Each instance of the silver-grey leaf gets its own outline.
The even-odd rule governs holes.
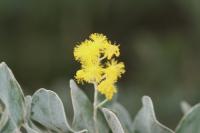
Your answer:
[[[190,109],[182,119],[178,125],[176,129],[176,133],[200,133],[200,104],[198,104],[196,105]]]
[[[173,131],[168,128],[157,121],[154,110],[153,104],[151,98],[147,96],[144,96],[142,99],[143,106],[137,115],[134,121],[134,126],[133,124],[135,132],[136,133],[174,133]]]
[[[102,110],[107,121],[109,126],[111,129],[113,133],[125,133],[123,128],[119,120],[115,114],[111,111],[109,109],[103,108]]]
[[[64,108],[62,102],[55,92],[48,90],[44,89],[40,89],[32,96],[31,113],[31,120],[32,120],[39,123],[45,127],[53,131],[55,131],[59,133],[62,132],[68,132],[70,127],[66,119]]]
[[[94,127],[93,114],[93,107],[87,96],[85,95],[83,91],[82,92],[73,80],[70,80],[70,84],[71,92],[72,103],[74,111],[73,128],[75,128],[77,130],[87,129],[89,132],[90,133],[94,133]]]
[[[4,125],[8,128],[4,128],[0,129],[0,132],[3,133],[8,133],[15,132],[22,125],[24,121],[25,111],[25,107],[24,96],[20,86],[16,80],[12,72],[4,62],[0,64],[0,97],[1,101],[5,104],[5,110],[8,116],[9,117],[7,123]]]
[[[41,125],[37,125],[34,123],[32,123],[34,122],[30,120],[29,119],[28,124],[31,128],[39,133],[54,133],[50,130],[49,130],[43,126]]]
[[[4,126],[3,129],[2,127],[0,132],[3,133],[22,133],[20,131],[20,127],[17,127],[13,120],[9,117],[8,116],[8,121],[7,122]]]
[[[131,117],[128,112],[121,104],[116,102],[117,103],[114,103],[108,108],[112,110],[119,119],[123,128],[126,133],[132,133],[133,131],[132,126],[132,122]]]
[[[75,82],[76,81],[70,80],[71,95],[73,108],[74,110],[74,114],[73,127],[77,130],[87,129],[89,133],[94,133],[94,128],[93,111],[93,106],[89,99],[88,98],[82,90],[80,89],[79,88]],[[109,129],[100,111],[99,110],[97,115],[98,121],[98,123],[99,133],[108,133],[109,131]]]
[[[30,128],[28,124],[24,124],[23,127],[23,132],[22,129],[20,130],[24,133],[24,132],[27,133],[40,133],[35,130],[31,128]]]
[[[28,95],[28,96],[25,97],[26,113],[25,117],[25,121],[27,124],[28,120],[29,122],[31,111],[32,97]]]
[[[2,129],[6,124],[9,118],[7,109],[6,109],[5,105],[0,98],[0,129]]]
[[[185,114],[188,112],[189,112],[189,111],[192,107],[191,106],[188,102],[184,101],[182,101],[181,104],[181,109],[184,115]]]

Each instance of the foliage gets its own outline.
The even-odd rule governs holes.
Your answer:
[[[80,89],[73,80],[70,81],[71,93],[72,102],[74,111],[74,119],[71,125],[68,121],[64,109],[63,104],[59,97],[55,92],[48,90],[44,89],[40,89],[31,96],[24,96],[20,86],[11,71],[5,63],[1,63],[0,66],[0,132],[3,133],[76,133],[86,132],[91,133],[95,133],[93,115],[93,111],[92,104],[85,93]],[[199,124],[200,118],[199,116],[200,108],[199,104],[193,107],[184,110],[185,114],[184,116],[178,125],[175,131],[173,131],[165,126],[159,123],[156,118],[152,101],[150,97],[144,96],[142,99],[143,106],[142,107],[136,116],[133,122],[125,108],[114,100],[108,104],[103,107],[98,108],[97,116],[98,124],[98,133],[111,133],[109,132],[118,133],[196,133],[200,132]]]

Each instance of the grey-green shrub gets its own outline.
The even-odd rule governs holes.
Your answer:
[[[97,119],[98,131],[95,131],[94,127],[93,112],[93,107],[91,102],[88,98],[86,94],[79,88],[73,80],[70,81],[71,95],[74,112],[74,118],[71,126],[66,117],[62,101],[55,92],[48,90],[44,89],[40,89],[33,94],[33,96],[24,96],[24,95],[20,86],[10,70],[5,63],[1,63],[0,66],[0,133],[79,133],[83,132],[94,133],[96,132],[101,133],[168,133],[200,133],[200,106],[198,103],[196,106],[189,108],[189,106],[183,106],[184,116],[174,131],[170,129],[158,122],[156,118],[152,101],[150,97],[146,96],[143,97],[142,100],[143,105],[133,121],[125,108],[120,104],[114,101],[104,107],[98,109]]]

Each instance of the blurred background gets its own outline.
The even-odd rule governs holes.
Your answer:
[[[128,110],[133,118],[141,106],[141,96],[146,95],[151,96],[154,102],[157,116],[160,121],[170,127],[174,129],[182,115],[180,108],[180,101],[185,100],[193,105],[200,101],[200,44],[200,0],[169,0],[165,1],[157,0],[95,0],[55,0],[0,0],[0,61],[5,61],[11,68],[26,94],[33,94],[35,90],[42,87],[56,91],[63,100],[66,107],[67,114],[70,118],[72,111],[68,83],[69,79],[74,77],[75,71],[81,66],[74,61],[73,50],[75,44],[82,41],[92,33],[96,32],[105,34],[111,40],[120,44],[121,52],[120,60],[125,62],[126,66],[126,73],[118,83],[119,92],[118,95],[118,101],[122,103]],[[89,97],[92,99],[91,95],[93,90],[91,86],[82,86],[83,90],[88,92]]]

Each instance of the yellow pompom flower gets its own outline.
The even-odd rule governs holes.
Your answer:
[[[102,34],[94,33],[90,35],[89,38],[95,43],[106,43],[107,41],[107,37]],[[101,44],[95,44],[98,45],[103,45]]]
[[[102,81],[98,86],[98,90],[100,93],[105,95],[106,99],[111,100],[114,94],[117,93],[117,90],[112,81],[106,80]]]
[[[119,46],[117,45],[113,45],[109,43],[107,43],[103,52],[104,52],[104,54],[107,58],[109,60],[115,55],[117,58],[120,54],[119,49]]]
[[[107,38],[107,37],[102,34],[94,33],[89,36],[89,39],[87,39],[79,44],[74,48],[74,54],[75,60],[79,61],[81,64],[81,69],[76,72],[75,78],[76,78],[78,82],[85,83],[83,82],[92,83],[98,86],[96,88],[101,94],[105,95],[106,99],[111,100],[113,96],[117,91],[115,84],[117,81],[125,71],[125,67],[123,63],[121,62],[118,63],[114,58],[120,56],[119,45],[112,44]]]
[[[100,55],[99,48],[95,47],[95,44],[94,46],[93,41],[89,40],[87,40],[83,42],[79,45],[74,48],[74,55],[75,59],[81,63],[83,65],[85,65],[91,63],[98,63],[99,57]]]
[[[85,66],[81,69],[76,72],[76,76],[74,77],[79,81],[77,82],[82,82],[84,81],[89,83],[100,82],[102,78],[103,70],[103,69],[100,65],[96,64],[91,65],[93,64],[86,66]]]
[[[118,78],[122,77],[121,76],[125,71],[125,67],[123,62],[119,62],[119,63],[115,60],[114,59],[112,60],[106,64],[107,66],[104,70],[104,71],[106,78],[107,79],[112,80],[110,81],[116,82]]]

